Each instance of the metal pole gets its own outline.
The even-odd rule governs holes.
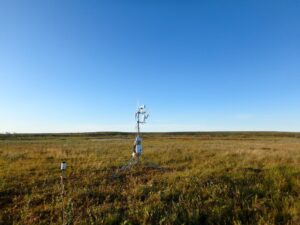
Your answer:
[[[62,224],[64,225],[64,210],[65,212],[64,207],[64,191],[65,193],[64,188],[64,170],[62,170],[61,177],[61,186],[62,190],[61,194],[62,198]]]
[[[61,172],[61,185],[62,193],[61,191],[62,205],[62,225],[66,224],[65,223],[64,212],[65,212],[64,201],[65,192],[64,183],[65,171],[67,167],[66,161],[65,163],[64,161],[60,163],[62,164],[60,166]]]
[[[137,126],[137,134],[139,137],[140,133],[140,114],[138,111],[138,115]]]

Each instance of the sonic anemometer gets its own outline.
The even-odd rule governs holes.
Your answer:
[[[135,118],[137,123],[137,135],[140,135],[140,124],[142,124],[146,123],[147,118],[148,120],[149,114],[147,113],[146,106],[147,105],[143,105],[139,107],[138,108],[135,114]]]

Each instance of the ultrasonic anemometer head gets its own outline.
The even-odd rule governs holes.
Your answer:
[[[137,123],[146,123],[147,118],[148,120],[149,114],[147,113],[146,106],[147,105],[143,105],[139,107],[138,108],[135,114],[135,117],[137,121]]]

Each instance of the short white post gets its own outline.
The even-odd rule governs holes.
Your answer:
[[[62,201],[62,224],[64,225],[64,199],[65,192],[64,187],[64,183],[65,171],[67,167],[67,165],[65,161],[61,162],[60,168],[61,170],[61,185],[62,193],[61,191]]]

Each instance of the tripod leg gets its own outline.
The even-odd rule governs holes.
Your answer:
[[[137,160],[134,158],[133,158],[129,160],[127,164],[121,167],[121,170],[127,170],[128,169],[137,163]]]
[[[152,168],[160,169],[164,169],[164,168],[155,163],[154,163],[144,156],[143,158],[145,161],[147,167]]]

